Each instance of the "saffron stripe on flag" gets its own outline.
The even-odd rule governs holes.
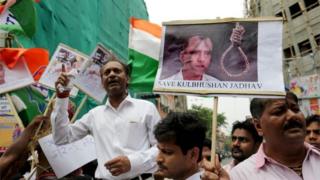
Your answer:
[[[131,18],[130,21],[131,22],[129,34],[129,58],[131,69],[131,73],[130,90],[137,93],[146,92],[152,92],[155,77],[157,72],[159,62],[159,56],[161,41],[161,27],[157,25],[141,19]]]

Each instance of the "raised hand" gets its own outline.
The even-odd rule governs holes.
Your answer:
[[[69,96],[70,92],[70,89],[64,88],[67,87],[70,81],[70,80],[67,73],[66,74],[66,69],[64,64],[62,64],[62,71],[60,75],[55,83],[55,86],[57,97],[61,98],[65,98]]]

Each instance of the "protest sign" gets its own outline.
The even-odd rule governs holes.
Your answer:
[[[92,53],[89,60],[81,66],[78,77],[75,79],[74,84],[78,88],[89,96],[96,100],[96,101],[101,103],[104,99],[106,95],[106,92],[101,83],[100,68],[114,55],[109,50],[105,48],[102,44],[98,44],[94,51]]]
[[[57,177],[60,178],[70,173],[80,167],[95,159],[96,159],[96,154],[94,142],[92,136],[87,136],[79,140],[72,143],[58,146],[54,144],[53,138],[51,133],[50,135],[43,137],[39,139],[39,143],[50,165],[53,169]]]
[[[154,91],[160,93],[179,93],[192,94],[215,95],[248,95],[271,96],[283,96],[285,91],[282,67],[282,22],[279,18],[263,19],[256,18],[248,19],[234,19],[229,19],[208,20],[200,21],[176,21],[164,23],[164,35],[162,38],[162,43],[160,55],[160,63],[158,68],[156,80],[154,84]]]
[[[0,152],[4,152],[7,148],[9,146],[21,135],[23,128],[19,121],[15,115],[14,110],[9,101],[8,96],[4,95],[1,95],[0,98],[0,148]]]
[[[3,61],[0,61],[0,94],[7,92],[24,87],[29,85],[33,83],[34,81],[33,77],[26,65],[25,60],[20,60],[22,61],[17,61],[17,63],[13,68],[9,69]]]
[[[62,65],[64,65],[66,70],[66,73],[77,74],[80,70],[81,65],[87,61],[88,61],[88,57],[84,54],[63,44],[59,44],[51,59],[49,64],[38,82],[45,86],[51,89],[55,89],[55,83],[59,76],[62,70]]]

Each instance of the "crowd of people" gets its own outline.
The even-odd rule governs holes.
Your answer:
[[[182,112],[171,112],[162,120],[156,108],[150,101],[135,99],[128,94],[129,74],[128,66],[117,58],[113,57],[104,64],[100,71],[103,86],[108,95],[106,104],[95,107],[74,123],[70,123],[68,114],[69,90],[57,91],[55,103],[50,118],[54,142],[59,145],[69,143],[80,139],[90,134],[94,139],[97,157],[97,167],[94,175],[94,179],[178,179],[195,180],[202,179],[237,180],[242,179],[246,180],[267,179],[314,180],[320,178],[320,154],[319,150],[320,144],[320,117],[316,115],[305,118],[299,108],[297,97],[292,93],[288,92],[285,97],[277,99],[261,98],[255,98],[251,100],[250,109],[253,118],[242,121],[238,121],[233,124],[231,135],[231,152],[233,160],[222,168],[217,155],[214,162],[210,162],[210,143],[206,138],[206,132],[207,128],[196,115]],[[0,179],[10,179],[10,169],[17,170],[12,164],[21,157],[40,122],[50,117],[40,116],[34,119],[17,139],[0,158]],[[59,85],[66,86],[70,80],[66,73],[62,72],[55,84],[57,89]],[[38,180],[47,178],[38,176]]]

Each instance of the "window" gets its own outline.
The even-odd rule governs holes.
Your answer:
[[[302,56],[304,56],[310,53],[311,51],[312,53],[311,45],[309,39],[305,40],[299,43],[298,44],[301,55]]]
[[[302,12],[300,7],[298,3],[296,3],[291,6],[289,8],[292,19],[293,19],[303,14],[302,13]]]
[[[319,1],[317,0],[304,0],[305,6],[307,11],[308,11],[318,6],[319,6]]]
[[[315,34],[314,38],[318,46],[320,46],[320,34],[316,35]]]
[[[290,47],[289,47],[283,50],[284,56],[286,58],[290,58],[295,57],[295,52],[293,46],[292,46]]]

